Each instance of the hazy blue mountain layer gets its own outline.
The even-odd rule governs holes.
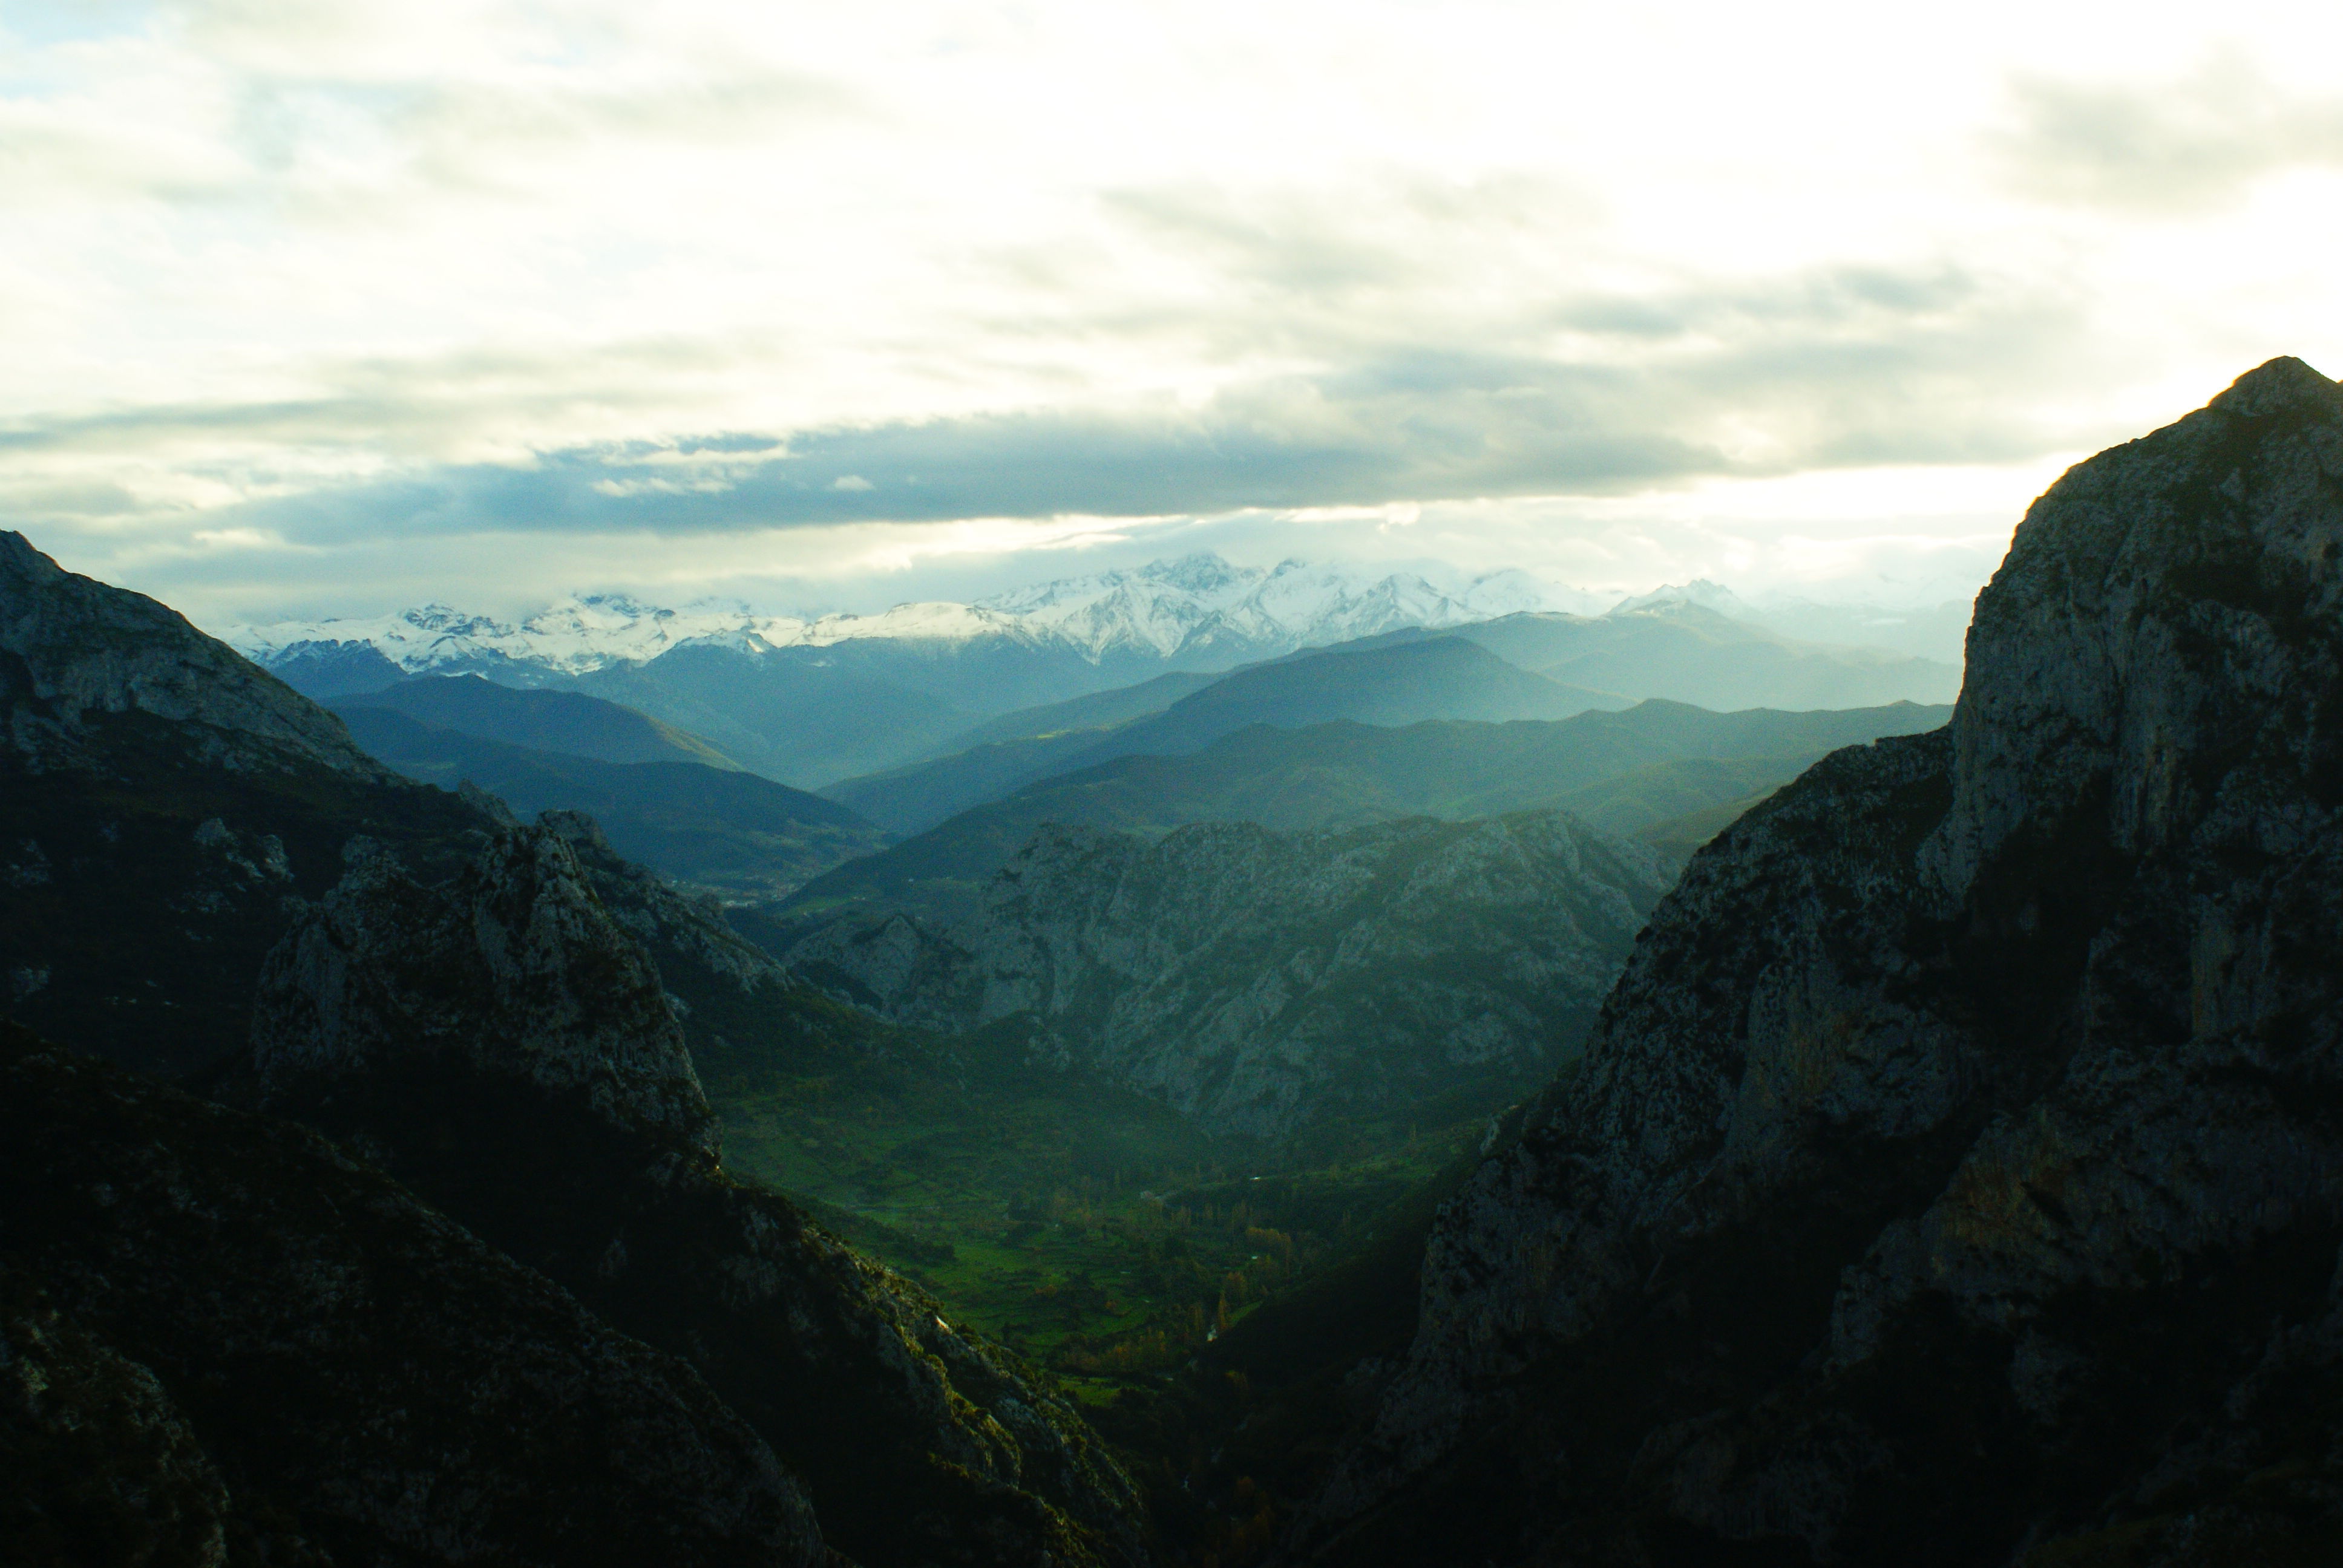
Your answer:
[[[1342,720],[1389,727],[1437,719],[1492,721],[1563,719],[1589,709],[1628,707],[1624,699],[1540,678],[1493,657],[1462,638],[1440,636],[1387,647],[1313,651],[1236,671],[1149,716],[1113,729],[1076,759],[1083,767],[1126,755],[1180,755],[1200,749],[1222,736],[1258,723],[1288,729]]]
[[[637,667],[617,664],[577,678],[578,689],[641,709],[708,740],[743,765],[793,787],[807,789],[899,763],[925,751],[966,728],[973,716],[928,693],[832,663],[788,655],[711,646],[687,646]]]
[[[965,913],[976,893],[1047,822],[1156,836],[1192,821],[1249,821],[1282,830],[1315,830],[1422,815],[1458,820],[1571,804],[1629,831],[1660,819],[1608,799],[1579,799],[1575,793],[1655,765],[1694,759],[1767,759],[1757,776],[1776,781],[1809,759],[1842,745],[1938,727],[1950,711],[1906,704],[1854,711],[1714,713],[1680,704],[1650,701],[1623,712],[1589,711],[1560,721],[1434,722],[1393,729],[1342,722],[1292,730],[1255,725],[1186,757],[1130,756],[1030,786],[1011,797],[975,808],[878,854],[844,864],[807,884],[794,904],[809,912],[853,900],[922,909],[949,920]],[[1711,775],[1706,791],[1687,795],[1696,775],[1654,776],[1649,799],[1664,816],[1751,792],[1737,776]]]
[[[1567,689],[1515,668],[1460,639],[1436,638],[1381,647],[1314,651],[1242,669],[1111,727],[1003,740],[875,778],[844,781],[827,791],[897,833],[918,832],[952,815],[1042,779],[1131,755],[1174,756],[1196,751],[1222,737],[1254,724],[1292,729],[1340,720],[1393,727],[1434,719],[1493,720],[1560,718],[1594,709],[1625,707],[1624,699]]]
[[[423,723],[385,708],[345,707],[343,716],[358,744],[405,776],[453,789],[468,780],[528,815],[548,810],[578,810],[595,817],[620,855],[728,899],[781,898],[826,869],[884,847],[886,836],[845,806],[739,769],[721,769],[693,761],[609,762],[506,744]]]
[[[1001,714],[951,738],[944,749],[944,755],[980,746],[1079,731],[1106,729],[1156,713],[1220,678],[1218,674],[1174,671],[1131,685]]]
[[[1795,641],[1770,629],[1679,598],[1593,618],[1544,611],[1513,615],[1445,634],[1462,636],[1521,668],[1564,683],[1639,698],[1663,698],[1722,710],[1763,707],[1795,709],[1867,707],[1901,700],[1948,702],[1958,691],[1962,673],[1957,666],[1876,649]]]
[[[345,717],[358,709],[387,710],[427,725],[483,739],[613,763],[692,762],[724,769],[739,766],[702,739],[639,710],[579,692],[502,687],[477,675],[407,679],[383,689],[343,697],[330,705]]]
[[[1948,729],[1834,755],[1702,850],[1653,920],[1605,1007],[1585,1059],[1512,1119],[1431,1228],[1413,1346],[1358,1377],[1373,1420],[1287,1546],[1295,1560],[1409,1565],[1520,1561],[2107,1564],[2319,1562],[2343,1545],[2343,387],[2288,358],[2251,372],[2201,412],[2072,468],[2028,512],[1971,626],[1966,683]]]

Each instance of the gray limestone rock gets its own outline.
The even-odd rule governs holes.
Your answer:
[[[2078,465],[2034,506],[1976,612],[1964,692],[1949,731],[1835,754],[1704,849],[1655,917],[1606,1004],[1582,1070],[1552,1086],[1439,1215],[1426,1252],[1418,1339],[1374,1419],[1293,1545],[1350,1561],[1470,1561],[1543,1553],[1596,1561],[1731,1562],[1760,1542],[1817,1561],[2000,1563],[2056,1536],[2220,1490],[2258,1465],[2334,1466],[2338,1385],[2321,1340],[2343,1226],[2343,390],[2296,360],[2276,360],[2179,424]],[[1532,1455],[1443,1540],[1433,1523],[1503,1442]],[[2258,1421],[2253,1387],[2283,1366],[2327,1403],[2299,1419]],[[2207,1423],[2226,1423],[2221,1459],[2187,1446]]]
[[[902,916],[840,922],[802,938],[787,955],[802,972],[895,1020],[956,1032],[1024,1015],[1034,1023],[1031,1050],[1056,1065],[1078,1067],[1159,1099],[1219,1130],[1277,1139],[1330,1111],[1393,1111],[1462,1085],[1547,1071],[1572,1054],[1668,878],[1655,855],[1556,811],[1461,823],[1416,819],[1323,834],[1276,832],[1250,823],[1192,824],[1155,842],[1088,829],[1045,827],[991,883],[973,916],[940,933]]]
[[[16,750],[28,758],[72,755],[74,738],[92,716],[137,711],[215,730],[227,752],[250,764],[266,765],[279,752],[371,779],[392,776],[357,747],[339,720],[156,601],[64,570],[16,532],[0,532],[0,689]]]
[[[482,1077],[523,1080],[556,1097],[576,1098],[591,1115],[664,1145],[693,1150],[712,1164],[718,1149],[716,1127],[655,965],[596,898],[568,841],[549,827],[503,829],[447,888],[425,888],[388,854],[363,855],[340,883],[297,920],[264,967],[253,1023],[254,1062],[264,1103],[285,1109],[332,1097],[337,1087],[444,1059]]]

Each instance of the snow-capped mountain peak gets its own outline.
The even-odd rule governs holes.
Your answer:
[[[409,674],[488,669],[520,676],[575,677],[613,665],[642,665],[679,646],[717,647],[753,655],[873,639],[930,646],[1001,639],[1071,652],[1092,664],[1128,658],[1208,668],[1413,626],[1444,627],[1544,606],[1546,592],[1524,573],[1501,571],[1445,590],[1415,572],[1384,574],[1288,559],[1270,568],[1233,565],[1215,553],[1201,552],[1137,567],[1040,583],[970,603],[914,601],[872,615],[832,614],[811,618],[759,616],[740,603],[707,599],[672,609],[622,593],[577,593],[511,624],[437,603],[381,616],[228,628],[227,639],[267,665],[281,663],[301,649],[366,644]]]
[[[1648,593],[1625,598],[1613,608],[1612,614],[1623,614],[1677,603],[1687,603],[1739,620],[1754,621],[1760,618],[1756,610],[1729,588],[1703,578],[1685,584],[1663,586]]]

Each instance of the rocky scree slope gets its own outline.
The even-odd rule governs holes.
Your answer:
[[[364,860],[286,937],[265,972],[253,1037],[260,1104],[327,1131],[624,1331],[686,1358],[804,1481],[829,1543],[867,1563],[1136,1563],[1141,1557],[1135,1494],[1076,1414],[988,1342],[948,1324],[935,1302],[820,1231],[783,1197],[734,1181],[719,1164],[715,1125],[658,969],[597,898],[562,824],[504,830],[452,882],[427,888],[384,857]]]
[[[1471,1091],[1483,1099],[1550,1070],[1574,1052],[1668,877],[1652,852],[1550,811],[1462,824],[1415,819],[1325,835],[1274,832],[1248,823],[1192,824],[1155,842],[1092,829],[1044,827],[991,882],[973,916],[940,930],[905,915],[841,920],[799,940],[787,954],[799,972],[893,1020],[958,1033],[1021,1019],[1033,1058],[1099,1075],[1161,1100],[1220,1131],[1278,1140],[1322,1115],[1400,1111]]]
[[[1423,1269],[1420,1330],[1403,1364],[1358,1373],[1386,1383],[1371,1429],[1289,1545],[1292,1555],[1347,1563],[1515,1561],[1965,1564],[2330,1560],[2343,1538],[2343,387],[2285,358],[2249,374],[2202,412],[2074,468],[2033,507],[1975,613],[1965,689],[1949,731],[1837,754],[1729,829],[1691,863],[1608,1000],[1584,1066],[1530,1103],[1435,1222]]]

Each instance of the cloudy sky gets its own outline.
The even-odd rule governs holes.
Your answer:
[[[1440,560],[1624,591],[1704,574],[1744,588],[1909,601],[1973,590],[2028,499],[2076,457],[2175,417],[2275,353],[2343,372],[2343,7],[2328,4],[1651,5],[1041,0],[1018,5],[424,0],[0,1],[0,520],[76,568],[157,593],[208,624],[446,600],[503,611],[578,588],[746,598],[768,609],[869,608],[1210,547],[1238,559]]]

